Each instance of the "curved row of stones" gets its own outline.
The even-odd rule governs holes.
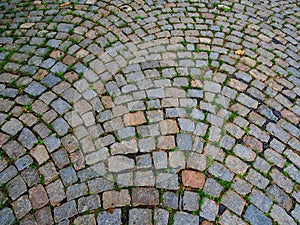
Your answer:
[[[299,58],[298,54],[299,18],[297,1],[262,3],[248,1],[156,2],[147,1],[125,2],[120,1],[100,2],[89,1],[55,3],[48,1],[1,3],[1,23],[0,126],[1,159],[0,164],[0,224],[7,224],[180,224],[297,224],[300,219],[300,193],[299,92]]]

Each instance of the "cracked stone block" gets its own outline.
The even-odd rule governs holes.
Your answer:
[[[211,166],[210,166],[208,170],[209,172],[210,173],[219,178],[225,181],[230,181],[232,180],[234,176],[233,173],[224,166],[221,164],[216,162]]]
[[[108,159],[108,167],[109,171],[114,172],[120,172],[124,170],[133,169],[135,165],[134,160],[124,156],[113,156]]]
[[[278,204],[284,208],[289,211],[292,207],[293,203],[293,201],[288,194],[287,194],[281,189],[275,185],[273,186],[269,186],[271,187],[267,188],[267,192],[266,192],[272,200],[277,200],[275,201],[279,203]]]
[[[144,154],[146,155],[137,156],[136,159],[137,168],[150,168],[152,165],[151,155],[149,154]]]
[[[6,183],[16,176],[18,173],[17,168],[16,170],[15,166],[12,165],[3,170],[0,174],[0,183],[1,185]]]

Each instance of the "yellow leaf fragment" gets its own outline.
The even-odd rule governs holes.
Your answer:
[[[61,6],[59,7],[62,7],[67,6],[71,4],[71,2],[67,2],[59,5]]]
[[[243,50],[239,49],[240,50],[236,50],[235,53],[237,55],[244,55],[245,52]]]

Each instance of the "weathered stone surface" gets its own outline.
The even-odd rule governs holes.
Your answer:
[[[56,224],[60,225],[79,224],[145,224],[149,225],[186,224],[294,224],[299,221],[300,143],[300,115],[299,29],[298,1],[288,0],[282,4],[263,1],[134,1],[130,2],[85,0],[76,2],[54,1],[49,4],[39,1],[24,2],[3,0],[1,4],[0,30],[0,224]]]
[[[240,218],[236,216],[236,215],[232,213],[228,210],[226,210],[220,217],[220,223],[226,225],[246,225],[246,222],[245,222]]]
[[[38,224],[45,224],[49,225],[54,223],[53,218],[51,211],[51,208],[47,206],[45,207],[40,209],[35,212],[35,217]]]
[[[25,192],[27,191],[26,183],[24,181],[21,177],[22,176],[17,176],[9,182],[7,184],[7,190],[10,197],[14,200],[18,198],[20,196]]]
[[[272,223],[271,219],[270,219],[267,217],[259,210],[255,207],[255,206],[251,205],[246,209],[246,211],[243,217],[252,225],[271,225]]]
[[[199,217],[195,215],[189,214],[185,212],[177,212],[174,216],[174,225],[186,224],[187,225],[198,224],[199,222]]]
[[[17,218],[19,219],[23,217],[32,209],[31,204],[29,200],[27,195],[24,195],[22,196],[14,202],[12,204],[13,208]]]
[[[115,209],[112,213],[105,211],[107,212],[100,212],[97,218],[97,223],[99,224],[103,224],[112,225],[121,224],[121,209]]]
[[[2,126],[1,130],[5,132],[10,135],[16,135],[23,127],[22,123],[18,120],[13,118],[7,122]]]
[[[77,214],[77,209],[76,205],[75,200],[74,200],[67,202],[63,204],[60,206],[54,208],[54,218],[55,222],[59,222],[64,220],[65,219],[71,218],[73,216]]]
[[[204,185],[205,181],[205,175],[203,173],[199,172],[197,172],[189,170],[186,170],[182,171],[182,181],[184,185],[189,187],[198,188],[202,189]]]
[[[213,201],[207,198],[205,198],[201,207],[200,216],[208,220],[213,221],[214,221],[216,217],[218,212],[218,208],[217,204]]]
[[[6,207],[7,208],[2,209],[0,212],[0,222],[1,224],[5,224],[9,225],[14,224],[15,218],[15,217],[12,210],[11,209]]]
[[[37,185],[39,186],[33,187],[29,190],[29,198],[31,202],[33,210],[34,209],[38,209],[46,205],[49,201],[47,194],[44,188],[41,184]]]
[[[284,209],[277,205],[274,205],[271,211],[270,216],[276,221],[280,224],[295,225],[296,225],[296,223],[293,219],[293,218],[288,215],[288,214]]]
[[[124,116],[124,122],[126,126],[133,126],[140,125],[146,122],[146,119],[144,113],[140,111],[138,111],[138,112],[126,114]]]
[[[133,169],[135,165],[134,160],[131,159],[127,157],[123,156],[113,156],[108,159],[108,170],[112,172],[120,172],[124,170]]]
[[[137,206],[141,205],[144,206],[154,206],[159,204],[159,191],[153,188],[136,188],[138,189],[134,189],[132,193],[132,198],[133,206]]]
[[[103,207],[107,209],[107,208],[111,208],[116,207],[125,206],[130,204],[131,198],[129,194],[128,190],[123,189],[119,192],[120,191],[108,191],[103,193]]]
[[[137,208],[129,210],[129,223],[127,224],[132,225],[138,224],[143,225],[147,225],[152,223],[152,210],[150,209],[140,209]]]
[[[241,215],[243,211],[245,204],[245,200],[240,196],[234,192],[232,191],[227,191],[222,197],[222,201],[220,202],[226,206],[226,207],[234,212],[239,215]]]

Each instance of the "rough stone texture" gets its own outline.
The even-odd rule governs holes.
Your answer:
[[[127,224],[132,225],[138,224],[143,225],[147,225],[152,223],[152,210],[150,209],[140,209],[137,208],[129,210],[129,223]]]
[[[49,201],[47,194],[44,188],[41,184],[37,185],[39,186],[33,187],[29,190],[29,198],[31,202],[33,209],[38,209],[46,205]]]
[[[276,221],[280,224],[295,225],[296,225],[296,223],[291,216],[289,216],[287,212],[284,209],[277,205],[274,205],[271,211],[270,216]]]
[[[32,209],[31,204],[27,195],[24,195],[22,196],[14,202],[13,203],[13,208],[17,218],[19,219],[23,217]]]
[[[133,206],[137,206],[141,205],[148,206],[154,206],[159,204],[159,191],[153,188],[136,188],[138,189],[134,189],[132,193],[132,198]]]
[[[54,223],[53,218],[51,211],[51,208],[47,206],[45,207],[40,209],[36,211],[35,216],[36,220],[38,224],[52,224]]]
[[[115,209],[112,213],[105,211],[107,212],[100,212],[97,218],[97,223],[99,224],[103,224],[112,225],[121,224],[121,209]]]
[[[187,186],[195,188],[199,188],[202,189],[204,185],[205,181],[205,175],[202,173],[189,170],[185,170],[183,171],[182,172],[182,180],[184,185]]]
[[[254,206],[252,205],[250,205],[246,210],[246,211],[243,217],[252,225],[271,225],[272,223],[271,219],[270,219],[264,215],[261,211]]]
[[[198,216],[189,214],[184,212],[177,212],[174,216],[174,225],[187,224],[187,225],[198,224],[199,218]]]
[[[18,198],[20,196],[25,192],[27,191],[26,183],[24,181],[21,177],[22,176],[17,176],[9,182],[8,182],[7,186],[7,190],[10,197],[14,200]]]
[[[65,219],[67,219],[77,214],[77,210],[75,201],[73,200],[68,202],[67,202],[63,204],[60,206],[54,208],[54,218],[55,222],[59,222]]]
[[[299,222],[300,142],[300,112],[299,2],[294,0],[278,1],[194,1],[135,1],[131,2],[84,0],[75,3],[64,1],[53,1],[49,4],[39,1],[24,2],[3,0],[0,4],[0,174],[0,223],[39,224],[148,224],[269,224],[276,220],[281,224],[294,224]]]
[[[9,225],[14,224],[15,218],[15,217],[12,210],[9,208],[5,208],[1,210],[0,213],[0,222],[1,224],[5,224]]]
[[[218,208],[217,204],[213,201],[207,198],[205,198],[201,207],[200,216],[208,220],[213,221],[214,221],[216,217],[218,212]]]
[[[125,206],[130,204],[131,198],[128,191],[129,190],[121,190],[120,192],[118,191],[108,191],[103,193],[103,206],[105,209],[110,208],[116,207]]]
[[[241,215],[243,211],[244,205],[245,207],[245,202],[243,198],[234,192],[232,191],[227,191],[226,194],[223,195],[221,203],[225,205],[226,207],[234,212],[239,215]]]

